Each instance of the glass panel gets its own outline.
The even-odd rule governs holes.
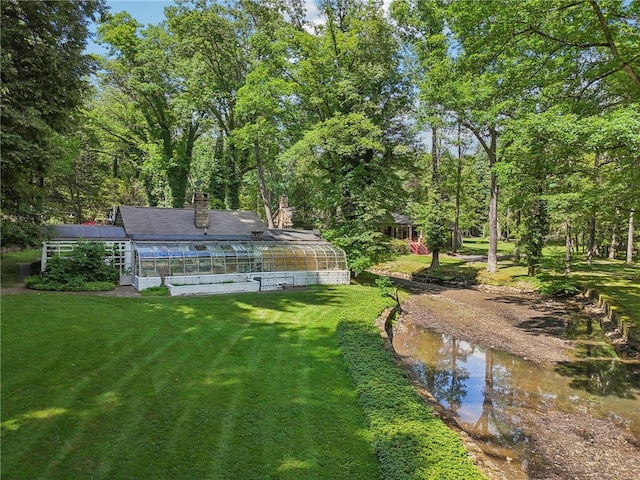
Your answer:
[[[274,246],[269,249],[272,259],[272,271],[287,271],[287,265],[285,257],[288,253],[290,249],[286,249],[281,246]]]
[[[328,244],[319,243],[313,244],[298,244],[259,242],[261,243],[229,243],[200,242],[192,244],[179,244],[135,245],[138,257],[139,275],[144,276],[178,275],[193,274],[210,274],[288,271],[347,270],[346,256],[343,251]],[[156,259],[155,265],[152,259]]]
[[[200,257],[198,260],[198,273],[203,274],[208,274],[212,273],[212,270],[211,257],[207,256],[208,257]]]
[[[292,269],[290,265],[289,268],[291,270],[302,271],[306,271],[306,256],[305,251],[298,246],[290,246],[294,256],[295,265]]]
[[[212,258],[213,267],[213,271],[211,271],[215,274],[223,274],[226,272],[225,263],[225,259],[223,256],[220,256]]]
[[[224,256],[224,251],[222,247],[223,246],[212,244],[206,244],[205,247],[211,256]]]
[[[346,256],[343,251],[338,251],[336,252],[337,260],[337,269],[342,270],[348,270]]]
[[[142,259],[140,262],[140,277],[153,277],[158,276],[155,271],[155,263],[153,259]]]
[[[316,252],[317,266],[318,270],[322,271],[328,269],[327,264],[327,254],[325,250],[322,245],[318,245],[314,247],[314,248]]]
[[[157,258],[168,258],[169,254],[166,246],[162,245],[163,246],[157,245],[155,245],[151,247],[153,250],[154,256]]]
[[[227,244],[221,244],[220,247],[224,253],[225,269],[225,273],[229,274],[230,273],[238,273],[237,255],[235,249],[231,245]]]
[[[183,254],[185,258],[192,257],[196,257],[198,253],[193,245],[185,245],[181,246]]]
[[[190,275],[194,275],[198,273],[198,259],[196,258],[189,258],[185,259],[185,274]]]
[[[315,246],[302,246],[301,248],[305,251],[306,259],[306,271],[316,271],[319,269],[316,257],[317,255]]]
[[[259,254],[261,258],[261,270],[259,271],[269,272],[274,270],[273,254],[273,250],[266,245],[262,244],[258,246],[259,250]]]
[[[185,272],[184,261],[182,258],[173,258],[170,260],[171,270],[171,275],[184,275]]]
[[[334,270],[339,268],[338,261],[337,262],[338,259],[335,251],[331,251],[327,252],[327,269],[330,270]]]
[[[137,249],[138,255],[142,258],[152,258],[154,257],[154,253],[152,248],[148,246],[138,246]]]
[[[250,259],[247,257],[241,257],[239,258],[238,259],[238,272],[241,273],[248,273],[251,271],[252,267]]]

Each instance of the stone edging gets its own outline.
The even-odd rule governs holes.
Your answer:
[[[604,310],[608,318],[613,324],[617,326],[621,333],[622,337],[626,343],[635,348],[640,350],[640,330],[636,325],[632,323],[629,317],[616,311],[615,307],[612,307],[608,300],[606,295],[600,293],[593,289],[589,288],[583,292],[585,296],[591,300]]]

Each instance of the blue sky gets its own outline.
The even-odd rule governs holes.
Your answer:
[[[111,13],[116,13],[122,11],[127,11],[135,19],[145,27],[150,24],[155,25],[164,20],[164,9],[168,6],[175,5],[174,0],[107,0],[106,4],[109,8]],[[305,0],[307,16],[312,22],[318,18],[318,11],[314,0]],[[90,53],[106,54],[106,50],[98,45],[94,44],[90,39],[88,43],[86,51]],[[385,0],[383,3],[387,9],[391,0]],[[95,33],[95,27],[90,30]]]
[[[157,24],[164,20],[164,8],[175,4],[174,0],[109,0],[105,3],[109,8],[111,13],[117,13],[122,11],[126,11],[130,13],[132,17],[145,26],[149,24]],[[92,53],[105,54],[106,50],[100,46],[93,43],[90,38],[86,51]],[[90,30],[95,33],[95,27]]]

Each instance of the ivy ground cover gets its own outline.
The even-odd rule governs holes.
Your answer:
[[[50,478],[259,479],[372,479],[381,478],[367,422],[344,363],[336,336],[336,326],[353,305],[372,322],[383,305],[377,289],[354,286],[289,292],[185,298],[122,298],[50,293],[6,295],[2,296],[2,477],[16,479]]]

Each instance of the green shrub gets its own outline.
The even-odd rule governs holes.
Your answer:
[[[169,288],[166,286],[158,286],[154,287],[150,287],[146,289],[140,291],[141,296],[165,296],[169,295]]]
[[[458,436],[438,418],[409,384],[402,371],[395,366],[392,354],[384,349],[383,342],[376,328],[350,318],[340,322],[337,329],[338,340],[365,413],[369,419],[375,447],[383,477],[387,480],[447,479],[452,480],[477,480],[485,478],[470,460]]]
[[[116,285],[112,282],[99,281],[91,282],[84,282],[81,277],[74,277],[65,282],[52,281],[39,276],[30,276],[25,279],[25,285],[30,289],[42,291],[109,291],[114,289]]]
[[[389,243],[389,248],[391,256],[409,255],[411,252],[409,245],[409,241],[407,240],[392,239]]]
[[[25,282],[28,288],[40,290],[61,291],[99,291],[113,289],[119,278],[119,272],[116,266],[110,264],[106,261],[108,253],[103,243],[99,242],[80,242],[68,257],[55,256],[49,259],[45,270],[37,277],[29,277]]]
[[[575,295],[580,293],[580,289],[574,285],[567,279],[563,277],[563,279],[552,280],[547,282],[543,282],[539,290],[541,294],[560,297],[567,296]]]

